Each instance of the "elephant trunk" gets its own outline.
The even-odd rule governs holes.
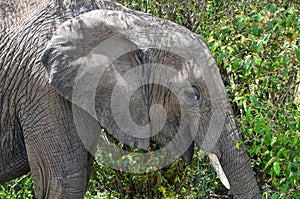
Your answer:
[[[221,172],[224,171],[230,185],[230,188],[235,198],[248,199],[257,198],[261,198],[261,194],[251,167],[251,164],[244,145],[239,142],[238,130],[233,114],[227,116],[224,126],[223,132],[220,136],[217,145],[219,160],[220,164],[222,168]]]

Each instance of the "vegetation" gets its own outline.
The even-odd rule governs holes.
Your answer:
[[[150,13],[159,17],[174,21],[203,36],[215,58],[220,70],[240,127],[241,136],[248,148],[248,153],[251,159],[264,198],[300,198],[300,99],[299,95],[300,73],[300,15],[300,3],[296,0],[255,0],[251,1],[241,0],[226,1],[216,0],[197,1],[137,0],[120,0],[119,2],[130,8]],[[166,168],[152,173],[142,174],[124,173],[96,164],[86,198],[208,198],[226,198],[230,193],[223,187],[209,163],[207,156],[202,151],[198,151],[191,164],[187,166],[180,160]],[[30,177],[25,177],[21,180],[17,179],[0,186],[0,198],[32,198],[34,194]]]

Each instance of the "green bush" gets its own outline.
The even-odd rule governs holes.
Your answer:
[[[33,185],[31,177],[28,176],[30,175],[25,175],[25,176],[18,178],[20,179],[15,179],[9,182],[4,184],[5,185],[0,185],[0,198],[7,199],[13,199],[34,198],[34,192]]]
[[[207,25],[202,26],[197,30],[205,34],[205,38],[220,68],[237,116],[243,138],[248,146],[248,151],[260,184],[266,198],[299,198],[300,156],[299,140],[300,126],[300,115],[299,102],[295,101],[296,89],[300,80],[297,76],[300,72],[299,26],[300,28],[299,4],[281,1],[252,1],[251,5],[243,1],[220,4],[222,3],[215,1],[208,6],[215,9],[209,10],[207,14],[215,17],[214,23],[206,20]],[[224,13],[224,7],[231,8]],[[215,13],[223,13],[218,15]]]

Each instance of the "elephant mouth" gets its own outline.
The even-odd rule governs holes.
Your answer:
[[[194,153],[194,141],[188,148],[181,156],[181,157],[185,163],[189,165],[190,164],[191,164]]]

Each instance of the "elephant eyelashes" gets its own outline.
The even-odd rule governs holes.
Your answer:
[[[192,86],[184,90],[185,97],[188,103],[191,103],[189,104],[196,106],[194,105],[199,105],[201,103],[202,99],[201,93],[199,88],[195,86]]]

